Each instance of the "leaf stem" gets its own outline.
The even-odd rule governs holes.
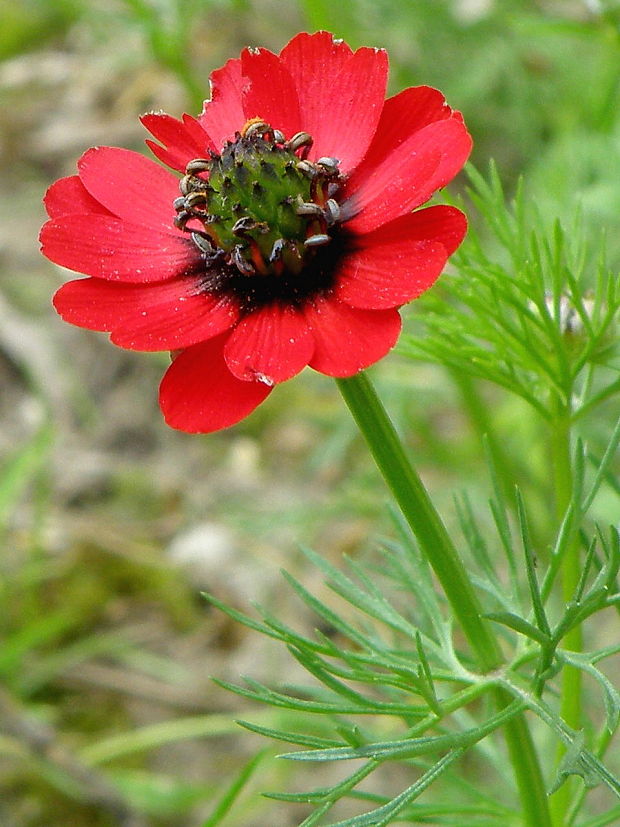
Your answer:
[[[442,586],[456,618],[474,653],[480,669],[485,672],[497,669],[503,662],[501,651],[488,623],[482,618],[482,608],[462,561],[418,474],[410,462],[393,425],[366,373],[360,373],[351,377],[336,380],[341,393],[359,428],[383,477]],[[524,823],[530,827],[550,827],[551,823],[543,779],[526,719],[520,714],[506,723],[505,734],[521,798]],[[496,699],[501,710],[511,702],[504,690],[497,690]]]
[[[571,413],[568,405],[558,400],[555,417],[551,422],[550,444],[553,467],[553,480],[556,516],[559,523],[563,520],[573,498],[573,474],[570,439]],[[567,725],[577,732],[581,728],[582,714],[581,708],[582,688],[582,672],[574,666],[566,665],[563,670],[560,709],[561,716]],[[563,603],[568,604],[574,596],[581,577],[581,558],[579,544],[575,534],[567,543],[561,566]],[[558,790],[551,800],[551,809],[554,825],[564,827],[574,788],[574,779],[568,779]],[[568,631],[563,640],[563,648],[581,653],[583,646],[582,626],[578,624]],[[565,747],[561,744],[558,751],[558,761],[565,754]]]

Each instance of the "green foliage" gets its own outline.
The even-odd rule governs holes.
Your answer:
[[[202,827],[217,827],[229,812],[240,794],[265,755],[265,752],[259,752],[245,765],[234,779],[229,787],[224,793],[219,802],[212,813],[202,825]]]
[[[497,170],[492,166],[489,183],[471,167],[468,172],[473,185],[470,196],[484,222],[485,231],[492,233],[492,241],[483,240],[475,225],[453,260],[457,270],[443,277],[440,287],[421,300],[421,329],[402,338],[400,348],[405,355],[442,364],[503,387],[522,398],[547,420],[554,418],[557,396],[562,405],[570,405],[575,419],[620,389],[617,326],[620,303],[620,284],[615,273],[606,264],[602,253],[596,258],[586,244],[578,223],[569,233],[557,222],[549,232],[520,189],[508,210]]]
[[[312,595],[292,577],[284,575],[298,596],[320,619],[322,630],[314,639],[300,634],[261,608],[261,621],[253,620],[210,597],[211,602],[234,619],[283,643],[315,681],[281,692],[248,678],[246,687],[224,685],[246,698],[293,711],[327,716],[333,721],[331,735],[313,736],[310,717],[299,718],[289,731],[243,723],[253,731],[306,749],[281,756],[298,761],[360,760],[362,766],[330,786],[301,793],[274,796],[281,800],[313,803],[315,811],[302,825],[319,824],[343,796],[372,801],[378,806],[346,821],[329,821],[329,825],[372,825],[419,819],[428,808],[414,803],[430,783],[446,773],[452,781],[453,763],[471,749],[485,765],[491,781],[497,747],[482,749],[480,744],[525,706],[569,749],[554,774],[547,766],[548,791],[553,792],[569,774],[582,775],[589,786],[603,784],[620,797],[620,783],[585,742],[585,735],[568,729],[553,705],[541,699],[549,680],[553,699],[555,680],[563,666],[570,663],[587,674],[598,684],[605,711],[604,727],[610,735],[618,729],[620,696],[596,664],[620,652],[618,644],[582,655],[558,648],[571,626],[604,609],[620,605],[616,578],[620,562],[618,531],[612,528],[608,539],[599,536],[605,558],[598,572],[593,572],[594,542],[590,543],[582,576],[572,600],[550,613],[537,577],[524,506],[519,498],[519,520],[514,528],[500,521],[495,545],[510,548],[510,555],[526,573],[525,584],[517,571],[508,569],[509,583],[502,582],[497,570],[476,573],[476,581],[487,597],[488,617],[508,630],[503,640],[512,653],[508,667],[488,677],[471,672],[456,640],[446,607],[433,588],[427,567],[406,527],[394,513],[399,541],[385,541],[381,566],[348,561],[353,578],[331,565],[320,554],[306,553],[328,578],[328,586],[350,607],[340,612]],[[466,811],[473,825],[502,817],[504,824],[519,823],[516,809],[507,808],[506,790],[497,798],[492,781],[478,806],[471,804]],[[422,773],[418,781],[392,798],[382,795],[381,767],[388,762],[404,762]],[[460,510],[461,531],[470,557],[488,569],[488,557],[480,553],[481,526],[470,510]],[[482,701],[499,684],[515,698],[508,707],[493,715]],[[455,824],[465,800],[461,797],[435,815],[438,824]],[[357,785],[376,772],[380,780],[375,794],[358,791]],[[494,514],[506,514],[507,505],[498,489],[492,507]],[[302,721],[311,732],[299,731]],[[351,606],[358,621],[351,621]]]
[[[53,38],[64,34],[72,23],[79,17],[82,7],[80,0],[46,0],[42,3],[35,0],[3,0],[2,9],[2,28],[0,34],[0,61],[41,47],[46,44]]]

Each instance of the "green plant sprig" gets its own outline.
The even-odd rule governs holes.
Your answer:
[[[471,166],[467,169],[472,185],[469,195],[493,237],[484,241],[473,225],[466,240],[452,259],[455,269],[440,282],[440,287],[421,299],[416,316],[421,329],[401,337],[399,352],[417,360],[434,362],[496,384],[523,398],[546,421],[554,420],[556,399],[569,408],[572,421],[610,397],[618,387],[618,345],[613,335],[620,308],[620,282],[601,254],[595,260],[577,218],[569,232],[556,221],[549,232],[519,187],[512,204],[508,205],[496,168],[492,164],[488,182]]]

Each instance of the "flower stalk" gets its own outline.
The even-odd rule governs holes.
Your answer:
[[[479,668],[486,673],[501,666],[502,656],[496,639],[482,617],[482,609],[463,564],[417,472],[408,459],[395,429],[366,373],[360,373],[352,377],[336,380],[341,393],[368,445],[375,461],[444,590],[460,627],[475,653]]]
[[[364,438],[379,469],[441,585],[457,620],[475,655],[479,667],[484,673],[499,668],[503,660],[499,645],[482,615],[482,608],[460,557],[417,472],[409,460],[393,425],[367,375],[361,372],[354,376],[336,380],[340,391]],[[542,774],[527,723],[522,714],[507,721],[505,729],[506,739],[518,786],[523,810],[524,823],[530,827],[550,827],[551,821]],[[495,694],[498,707],[503,708],[511,701],[502,689]]]

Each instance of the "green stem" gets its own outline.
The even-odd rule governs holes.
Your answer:
[[[551,424],[551,444],[556,517],[559,525],[564,516],[573,496],[573,477],[570,440],[570,411],[559,403],[557,413]],[[582,697],[582,672],[575,667],[568,665],[563,669],[560,705],[560,713],[566,724],[574,730],[578,731],[582,725],[581,701]],[[566,605],[573,597],[581,575],[581,558],[579,544],[575,535],[567,545],[561,566],[562,578],[562,598]],[[574,779],[568,779],[559,789],[550,801],[554,826],[564,827],[574,788]],[[563,647],[569,650],[580,652],[583,646],[582,628],[579,624],[569,631],[563,641]],[[558,750],[558,761],[564,756],[565,749],[561,744]]]
[[[475,653],[481,669],[486,672],[498,668],[502,662],[502,656],[496,638],[482,618],[482,610],[463,564],[419,476],[409,461],[393,425],[366,374],[360,373],[352,377],[336,380],[340,390],[369,447],[375,461],[441,584],[462,630]]]
[[[474,653],[480,669],[485,672],[497,669],[503,662],[501,651],[488,623],[482,618],[482,608],[458,553],[419,476],[409,461],[393,425],[366,374],[362,373],[348,378],[336,380],[342,395],[362,433],[378,467],[414,534],[422,551],[432,567],[444,591],[456,618]],[[525,718],[519,714],[505,725],[505,734],[522,802],[524,823],[530,827],[550,827],[551,823],[543,779],[535,750]],[[512,701],[504,690],[497,690],[496,699],[499,707],[504,708]]]
[[[576,819],[579,814],[588,789],[584,784],[580,784],[568,809],[565,821],[566,825],[573,825]],[[602,728],[593,745],[592,751],[597,758],[603,758],[616,732],[608,730],[606,724],[603,724]]]

